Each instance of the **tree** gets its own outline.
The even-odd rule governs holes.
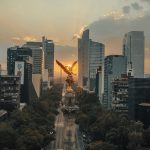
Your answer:
[[[13,128],[7,124],[6,123],[2,123],[1,125],[0,123],[0,148],[3,149],[15,149],[16,142],[17,136],[17,135]],[[12,139],[13,136],[13,141]]]
[[[96,142],[88,145],[88,146],[87,150],[118,150],[118,147],[112,144],[107,143],[103,142],[99,141],[101,142]]]

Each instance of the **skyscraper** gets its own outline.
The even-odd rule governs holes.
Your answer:
[[[96,76],[97,70],[101,65],[103,71],[104,61],[104,54],[105,48],[104,44],[92,41],[89,37],[89,30],[85,30],[83,33],[82,38],[78,40],[78,63],[79,67],[78,74],[79,72],[78,78],[79,86],[86,87],[88,90],[93,91],[95,90],[96,82]]]
[[[138,77],[143,78],[144,76],[144,47],[145,49],[144,42],[145,41],[144,32],[142,31],[132,31],[127,33],[126,33],[124,37],[123,44],[123,55],[126,56],[127,56],[127,70],[132,69],[133,71],[133,73],[134,77]]]
[[[52,78],[54,77],[54,44],[52,40],[48,40],[44,37],[42,38],[44,53],[44,60],[45,62],[44,63],[45,69],[48,69],[49,77]]]
[[[32,57],[32,50],[30,48],[26,48],[15,46],[17,47],[12,47],[7,49],[7,67],[8,75],[14,75],[15,71],[15,62],[19,57],[23,56],[26,57],[24,56],[28,56]]]
[[[84,31],[82,35],[82,38],[80,39],[78,39],[78,81],[79,87],[80,85],[82,87],[87,86],[88,76],[88,59],[89,43],[89,31],[88,29]]]
[[[33,74],[42,74],[44,71],[44,53],[43,49],[42,44],[41,42],[28,42],[22,47],[26,47],[31,49],[32,50],[33,64],[33,71],[32,69]]]
[[[89,57],[89,63],[88,65],[89,69],[88,82],[88,86],[89,90],[93,91],[95,89],[96,81],[96,76],[97,70],[101,65],[102,69],[102,84],[103,86],[104,78],[104,51],[105,47],[104,44],[96,42],[93,42],[91,39],[90,41]]]
[[[109,109],[111,109],[112,101],[112,82],[115,78],[119,77],[117,78],[121,77],[121,74],[125,74],[126,72],[126,57],[121,55],[110,55],[105,58],[104,75],[104,96],[102,105],[106,108]]]
[[[35,96],[35,93],[32,84],[32,66],[33,62],[32,55],[32,50],[30,48],[24,47],[11,47],[13,48],[8,48],[7,53],[7,64],[8,74],[11,75],[16,75],[20,76],[21,80],[21,93],[20,97],[21,97],[20,101],[23,102],[30,103],[33,97],[33,93]]]

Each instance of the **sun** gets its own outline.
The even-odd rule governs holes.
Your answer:
[[[68,64],[67,67],[72,67],[72,65],[70,64]]]

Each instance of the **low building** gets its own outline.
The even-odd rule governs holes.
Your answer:
[[[143,108],[143,105],[139,105],[142,103],[150,103],[150,78],[131,78],[130,80],[129,78],[128,96],[129,112],[129,118],[134,120],[138,120],[139,118],[138,112],[139,106]]]
[[[150,123],[150,116],[149,118],[150,114],[150,102],[148,103],[141,103],[138,105],[137,120],[139,120],[144,123],[145,127],[149,127]]]
[[[128,76],[126,75],[121,75],[121,78],[115,79],[114,80],[112,83],[112,110],[115,112],[120,113],[124,113],[128,114]]]
[[[21,85],[20,81],[20,77],[18,76],[2,75],[0,77],[0,109],[13,110],[11,109],[19,108],[20,102],[20,85]]]

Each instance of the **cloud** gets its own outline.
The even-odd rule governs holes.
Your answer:
[[[114,20],[118,20],[123,18],[124,16],[124,14],[120,11],[111,11],[103,16],[105,17],[103,18],[106,18],[110,17],[114,19]]]
[[[123,9],[123,13],[125,14],[129,14],[131,9],[131,7],[129,6],[125,6],[121,9]]]
[[[26,36],[22,37],[12,37],[11,39],[14,43],[19,45],[25,42],[32,41],[37,41],[36,37],[32,36]]]
[[[16,41],[20,41],[22,39],[19,37],[12,37],[12,40]]]
[[[24,39],[23,40],[27,42],[30,41],[34,41],[34,42],[38,40],[33,36],[26,36],[22,38]]]
[[[140,1],[150,3],[150,0],[142,0]]]
[[[118,20],[114,20],[114,18],[109,16],[110,17],[103,18],[96,21],[89,25],[88,27],[90,30],[90,38],[96,41],[104,43],[106,47],[106,55],[113,54],[121,54],[122,52],[122,43],[124,34],[130,31],[144,31],[145,35],[145,39],[146,39],[145,43],[146,45],[144,46],[150,49],[150,43],[149,45],[150,37],[150,32],[149,28],[150,24],[150,13],[148,13],[142,17],[135,18],[129,19],[124,17]],[[150,51],[148,54],[148,51],[145,51],[146,57],[146,62],[148,62],[148,58],[150,61]],[[147,63],[146,64],[146,68],[149,68]],[[147,69],[147,72],[150,72],[150,70]]]
[[[73,36],[72,40],[80,38],[83,32],[87,26],[85,25],[81,27],[79,33],[75,33]]]
[[[77,39],[81,37],[79,34],[76,33],[74,34],[72,39],[75,40],[73,39]]]
[[[138,11],[143,9],[142,5],[141,7],[137,2],[133,3],[131,5],[133,9]]]

